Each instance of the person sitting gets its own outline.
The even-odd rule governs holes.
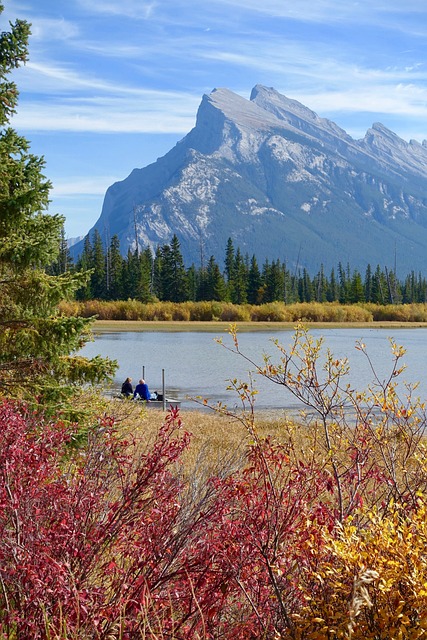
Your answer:
[[[136,386],[134,392],[134,399],[140,399],[149,402],[151,398],[151,394],[150,394],[148,386],[144,379],[140,379],[138,384]]]
[[[128,376],[122,385],[121,390],[121,394],[127,397],[131,396],[133,393],[133,388],[131,383],[132,379]]]

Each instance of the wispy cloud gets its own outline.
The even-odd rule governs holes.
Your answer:
[[[109,133],[186,133],[194,126],[197,107],[197,102],[190,97],[180,102],[160,95],[155,99],[148,99],[138,105],[136,100],[132,101],[121,99],[82,99],[62,102],[58,100],[53,103],[47,104],[43,102],[32,101],[28,104],[22,103],[18,113],[13,119],[13,126],[23,131],[63,131]]]
[[[31,21],[31,40],[35,39],[43,41],[47,38],[51,41],[62,41],[76,38],[79,36],[80,32],[78,25],[73,22],[62,19],[48,19],[36,18]]]
[[[72,68],[71,63],[67,65],[54,65],[29,62],[25,68],[19,70],[19,84],[24,90],[30,85],[37,88],[37,92],[49,91],[59,94],[65,92],[69,95],[75,91],[84,90],[89,90],[92,97],[96,92],[108,94],[109,96],[120,95],[132,95],[136,99],[153,99],[175,101],[179,104],[183,99],[188,100],[188,94],[178,91],[141,88],[130,78],[128,84],[114,81],[113,79],[106,79],[100,78],[91,71],[77,71]]]
[[[117,15],[130,17],[140,19],[149,19],[158,3],[154,1],[132,0],[122,0],[118,3],[117,0],[78,0],[78,4],[87,12],[104,14],[105,15]]]
[[[97,196],[104,195],[108,187],[119,179],[114,175],[106,175],[102,176],[97,176],[92,178],[88,178],[84,176],[75,176],[64,179],[56,180],[50,194],[56,199],[86,195]]]
[[[424,0],[412,0],[402,3],[392,0],[388,2],[381,0],[360,0],[356,2],[338,2],[334,0],[300,0],[296,2],[286,2],[282,0],[265,0],[261,2],[257,0],[215,0],[214,4],[222,5],[231,8],[238,8],[266,15],[302,21],[329,24],[350,20],[355,23],[371,24],[381,17],[383,20],[387,15],[391,21],[394,17],[403,15],[407,16],[412,14],[421,15],[425,14],[425,5]]]

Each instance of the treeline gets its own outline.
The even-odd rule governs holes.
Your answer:
[[[341,263],[327,275],[321,265],[317,274],[311,276],[305,268],[291,269],[278,259],[271,261],[267,259],[259,266],[256,256],[243,255],[230,238],[225,249],[224,268],[211,256],[205,265],[185,267],[178,238],[175,234],[171,242],[158,247],[155,254],[148,248],[143,251],[129,251],[124,258],[121,254],[118,236],[114,235],[106,248],[97,229],[92,237],[86,236],[82,253],[74,267],[78,270],[92,270],[91,279],[76,294],[76,300],[104,300],[108,301],[134,299],[144,303],[156,301],[180,302],[193,301],[207,301],[230,302],[237,305],[245,304],[258,305],[279,301],[288,304],[308,302],[338,302],[342,304],[371,303],[382,305],[425,303],[427,299],[427,283],[425,277],[413,271],[402,280],[398,279],[393,269],[367,266],[364,274]],[[57,263],[50,268],[56,272],[74,268],[64,241]]]

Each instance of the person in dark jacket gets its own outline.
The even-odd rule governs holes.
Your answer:
[[[139,383],[136,386],[134,392],[134,399],[140,399],[149,402],[151,398],[151,394],[150,394],[148,386],[144,379],[140,379]]]
[[[133,388],[131,383],[132,379],[129,377],[123,382],[121,390],[121,394],[127,397],[131,396],[133,393]]]

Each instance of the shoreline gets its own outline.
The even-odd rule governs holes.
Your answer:
[[[91,330],[95,334],[123,332],[197,332],[228,333],[231,325],[236,325],[238,332],[270,331],[269,332],[288,330],[293,331],[298,323],[294,322],[244,322],[212,321],[149,321],[127,320],[95,320]],[[427,322],[377,321],[371,322],[306,322],[302,323],[309,329],[332,329],[373,328],[384,329],[427,328]]]

